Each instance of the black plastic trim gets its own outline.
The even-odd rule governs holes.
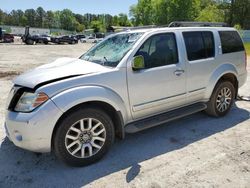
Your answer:
[[[48,84],[59,81],[71,78],[76,77],[84,75],[82,74],[78,75],[80,74],[76,75],[73,75],[59,78],[55,79],[40,83],[34,87],[34,90],[36,90],[41,87]]]

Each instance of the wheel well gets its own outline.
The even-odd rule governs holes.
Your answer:
[[[56,124],[53,130],[51,144],[51,145],[53,149],[54,137],[54,136],[56,132],[64,118],[68,114],[80,108],[89,107],[91,106],[92,107],[98,108],[104,110],[110,117],[113,122],[115,131],[116,137],[120,139],[123,139],[125,135],[124,129],[124,125],[122,116],[121,112],[116,110],[114,107],[107,103],[98,101],[90,101],[92,102],[87,102],[79,104],[73,107],[64,113],[63,114],[59,119]]]
[[[238,81],[235,75],[231,73],[226,73],[228,74],[223,75],[219,80],[217,83],[221,81],[230,81],[233,85],[235,89],[236,93],[235,96],[237,99],[238,91]]]

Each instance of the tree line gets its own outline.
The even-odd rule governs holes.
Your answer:
[[[121,13],[121,14],[113,16],[109,14],[76,14],[67,8],[61,11],[45,11],[41,6],[36,9],[28,9],[24,11],[20,10],[13,10],[10,12],[5,12],[0,9],[0,25],[24,26],[28,25],[31,27],[63,29],[71,31],[81,32],[86,29],[94,29],[95,32],[104,32],[112,26],[130,26],[153,25],[166,25],[173,21],[197,21],[220,22],[225,22],[232,26],[236,26],[243,29],[250,29],[250,0],[175,0],[138,0],[137,4],[131,6],[129,15]]]
[[[71,10],[67,9],[60,11],[45,11],[41,6],[36,9],[28,9],[24,11],[20,10],[13,10],[9,13],[4,11],[0,9],[0,25],[22,26],[26,26],[42,28],[48,28],[63,29],[71,31],[81,32],[86,29],[93,29],[97,32],[104,32],[110,27],[114,25],[117,26],[131,26],[131,23],[127,15],[122,13],[118,15],[113,16],[109,14],[86,14],[82,15],[73,13]]]
[[[250,29],[250,0],[138,0],[138,3],[130,7],[130,16],[132,17],[131,21],[133,25],[149,25],[153,24],[158,25],[165,25],[170,23],[173,21],[195,21],[218,22],[224,22],[231,26],[236,26],[239,28]]]

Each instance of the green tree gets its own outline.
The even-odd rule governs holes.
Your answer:
[[[121,26],[131,26],[131,24],[129,20],[128,21],[128,16],[126,14],[120,13],[118,17],[118,24]]]
[[[219,8],[215,5],[209,5],[201,11],[199,16],[196,19],[196,21],[200,21],[213,22],[224,22],[224,12],[222,10],[218,9]]]
[[[118,16],[116,14],[113,18],[112,25],[115,26],[119,26]]]
[[[85,20],[85,17],[83,15],[79,14],[74,14],[74,17],[77,19],[75,20],[81,24],[84,24]]]
[[[52,11],[47,11],[46,14],[44,21],[44,27],[47,28],[53,28],[54,27],[55,29],[55,19],[54,12]]]
[[[76,19],[73,14],[71,10],[68,9],[64,9],[64,10],[60,12],[60,19],[61,27],[66,30],[74,31],[76,28],[77,23]]]
[[[250,29],[250,0],[217,0],[216,2],[219,9],[223,11],[225,16],[224,17],[225,22],[227,22],[230,26],[239,25],[244,29]]]
[[[85,30],[85,26],[84,25],[79,23],[80,22],[77,22],[76,27],[76,31],[79,32],[83,32]]]
[[[232,19],[231,26],[238,24],[242,27],[246,29],[249,29],[250,27],[250,0],[232,0],[231,3],[232,8],[231,9],[231,14],[233,18]]]
[[[27,18],[22,10],[17,10],[17,14],[19,19],[18,20],[19,24],[18,22],[18,26],[23,26],[27,24]]]
[[[36,12],[34,9],[26,9],[24,14],[27,19],[27,23],[25,23],[31,27],[35,27],[36,26],[35,22]]]
[[[56,28],[62,28],[61,24],[60,15],[61,17],[61,12],[59,11],[55,11],[53,17],[53,27]]]
[[[199,14],[200,8],[200,0],[184,0],[186,1],[180,0],[138,0],[138,4],[130,7],[130,16],[132,16],[133,20],[133,22],[137,25],[152,25],[150,24],[164,25],[169,23],[173,21],[186,21],[184,20],[190,21],[194,20]]]
[[[12,25],[21,26],[25,24],[26,24],[26,19],[23,11],[21,10],[12,10],[10,14],[9,15],[11,21],[12,22],[8,24]]]
[[[154,24],[159,25],[165,25],[169,23],[169,16],[170,18],[169,11],[169,2],[170,4],[169,0],[155,0],[153,5],[154,15],[153,13],[154,17]]]
[[[205,9],[207,6],[214,5],[218,5],[220,1],[221,0],[217,0],[217,3],[216,0],[200,0],[200,6],[201,10]]]
[[[105,14],[104,17],[105,24],[106,28],[107,28],[113,25],[113,17],[109,14]]]
[[[169,22],[176,21],[192,21],[198,16],[200,9],[200,1],[198,0],[184,0],[186,1],[180,0],[170,0],[169,5]]]
[[[44,22],[46,17],[46,13],[42,7],[38,7],[36,10],[36,15],[35,19],[36,23],[36,26],[39,27],[43,28],[44,26]]]
[[[135,24],[138,25],[149,25],[153,23],[154,22],[152,18],[153,18],[154,11],[153,8],[153,0],[138,0],[138,4],[130,7],[130,14],[135,20]]]
[[[3,24],[4,20],[4,13],[0,8],[0,24]]]
[[[105,30],[105,29],[101,21],[92,21],[91,24],[91,28],[94,29],[95,34],[96,33],[100,32],[104,32]]]

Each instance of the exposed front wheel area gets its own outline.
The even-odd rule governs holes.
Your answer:
[[[106,136],[106,130],[103,124],[98,120],[91,118],[85,118],[87,119],[82,119],[77,122],[71,126],[66,135],[65,140],[65,146],[70,154],[74,156],[75,157],[81,158],[85,158],[90,157],[96,154],[103,146],[105,142]]]
[[[112,121],[106,113],[100,109],[96,108],[85,108],[83,109],[77,109],[74,111],[65,115],[60,124],[59,124],[54,136],[54,151],[57,157],[59,158],[67,164],[73,166],[83,166],[88,165],[97,161],[101,159],[106,153],[109,149],[113,142],[114,138],[114,129]]]

